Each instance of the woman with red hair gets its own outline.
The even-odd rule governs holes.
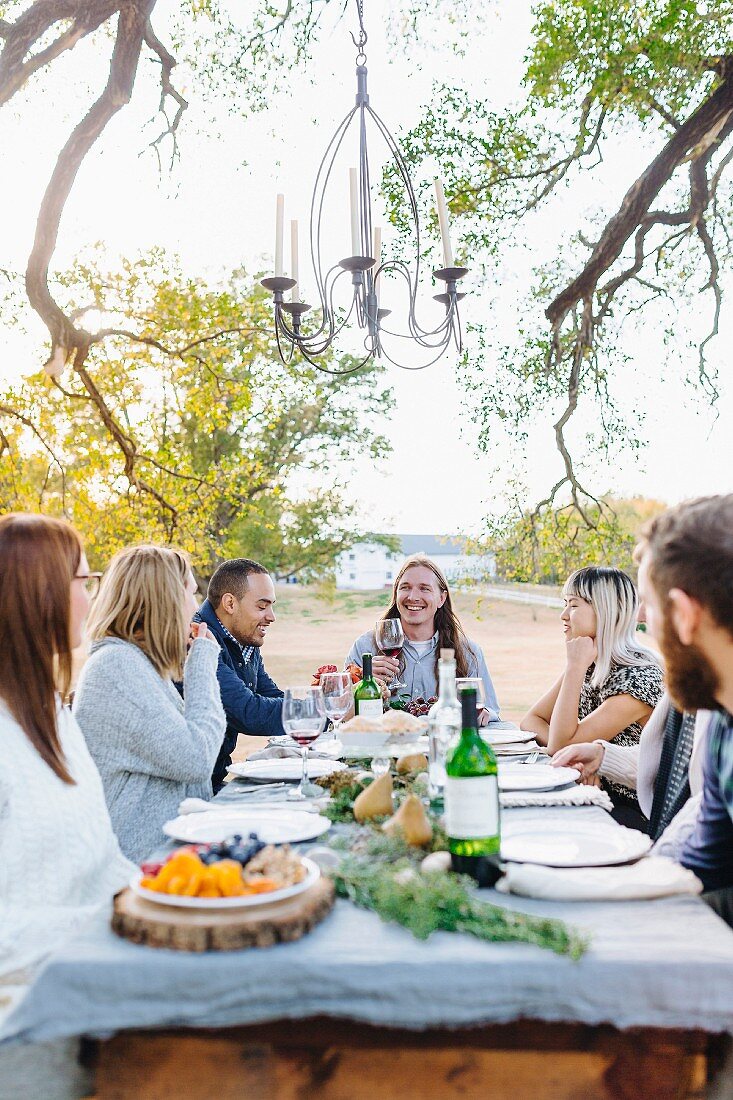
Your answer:
[[[129,880],[134,868],[121,854],[105,802],[102,784],[79,727],[64,702],[70,688],[73,649],[80,644],[88,603],[89,568],[78,534],[64,521],[40,515],[8,514],[0,518],[0,751],[3,763],[0,773],[0,977],[7,992],[11,973],[27,972],[70,931],[77,928],[80,916],[93,913]]]

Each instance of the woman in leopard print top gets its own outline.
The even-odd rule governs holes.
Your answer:
[[[566,745],[601,739],[622,745],[638,744],[642,729],[663,692],[663,673],[658,656],[639,642],[635,635],[638,610],[638,598],[634,584],[622,570],[605,567],[588,567],[572,573],[563,590],[564,608],[561,617],[566,640],[566,668],[556,683],[531,709],[521,722],[522,729],[530,731],[554,753]],[[634,806],[638,805],[635,792],[618,784],[604,782],[614,801]]]

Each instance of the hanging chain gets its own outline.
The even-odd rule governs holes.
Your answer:
[[[356,0],[357,13],[359,21],[359,34],[358,38],[350,31],[352,39],[358,51],[356,59],[357,66],[365,65],[366,61],[366,56],[364,49],[368,39],[368,36],[364,26],[364,0]]]

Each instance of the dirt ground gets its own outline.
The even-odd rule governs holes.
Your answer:
[[[492,600],[468,593],[456,593],[452,601],[468,637],[482,647],[497,692],[503,719],[517,721],[562,671],[564,660],[564,642],[557,609]],[[337,592],[332,600],[321,599],[314,588],[278,585],[275,611],[277,618],[270,630],[262,652],[266,667],[280,687],[309,683],[313,672],[320,664],[331,663],[341,666],[354,640],[373,625],[386,607],[387,592]],[[266,744],[265,740],[248,736],[240,738],[232,759],[240,760]],[[75,679],[83,663],[84,653],[75,655]]]
[[[505,719],[518,721],[527,709],[562,671],[564,660],[564,642],[557,609],[491,600],[467,593],[458,593],[453,601],[467,636],[482,646]],[[281,687],[309,682],[310,673],[321,664],[332,663],[341,666],[355,638],[372,626],[386,606],[386,593],[337,592],[333,604],[318,598],[313,589],[278,585],[276,609],[277,620],[270,629],[262,653],[268,671]]]

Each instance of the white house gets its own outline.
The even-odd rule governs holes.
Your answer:
[[[339,589],[370,590],[390,588],[404,559],[415,554],[424,554],[436,563],[449,581],[459,581],[468,577],[493,576],[497,573],[494,555],[465,554],[465,541],[430,535],[394,535],[401,547],[399,552],[391,552],[379,543],[371,542],[358,543],[350,550],[341,554],[337,560],[336,573],[336,584]]]

